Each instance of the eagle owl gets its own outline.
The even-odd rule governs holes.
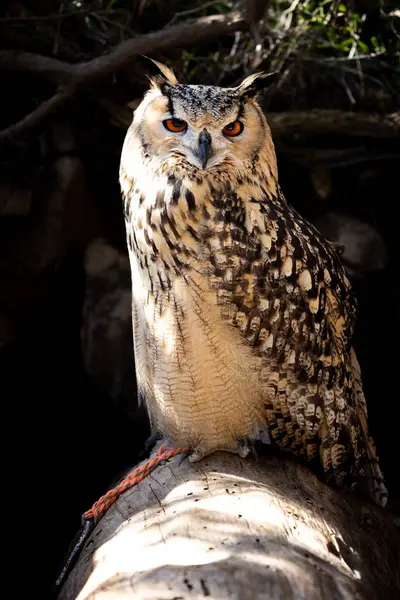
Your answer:
[[[367,413],[358,362],[351,345],[355,314],[355,298],[335,247],[287,203],[279,186],[276,157],[270,129],[255,96],[269,82],[267,73],[251,74],[236,88],[179,84],[171,69],[156,62],[161,74],[150,80],[151,86],[136,110],[122,149],[120,172],[132,281],[132,303],[135,365],[140,398],[145,401],[153,431],[160,433],[174,445],[192,447],[191,462],[220,449],[246,455],[259,436],[295,453],[317,467],[329,482],[352,490],[360,482],[366,482],[370,496],[380,505],[386,505],[387,493],[367,424]]]

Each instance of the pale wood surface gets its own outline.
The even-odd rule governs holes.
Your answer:
[[[59,600],[175,600],[208,598],[213,599],[262,600],[305,599],[309,600],[400,599],[400,548],[398,535],[382,511],[352,496],[340,493],[319,482],[311,472],[295,462],[278,457],[264,458],[257,462],[251,458],[242,459],[229,453],[217,453],[193,465],[186,460],[179,466],[177,458],[158,468],[144,481],[124,493],[99,522],[60,594]]]

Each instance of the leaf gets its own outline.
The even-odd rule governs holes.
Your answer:
[[[346,39],[341,41],[338,45],[339,48],[344,51],[348,51],[352,46],[354,42],[354,39],[352,38],[348,38]]]
[[[369,53],[369,49],[367,44],[360,40],[358,40],[358,44],[357,44],[361,51],[365,54]]]

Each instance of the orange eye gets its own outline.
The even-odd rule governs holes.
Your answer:
[[[244,128],[243,123],[237,120],[233,122],[224,127],[223,131],[224,135],[232,137],[237,136],[241,134]]]
[[[163,124],[166,129],[172,132],[181,132],[186,130],[187,128],[187,123],[184,121],[179,119],[173,118],[169,119],[163,120]]]

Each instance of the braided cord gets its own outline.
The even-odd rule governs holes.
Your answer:
[[[136,485],[151,473],[160,463],[173,457],[190,451],[190,447],[186,447],[167,450],[165,444],[162,444],[155,454],[154,458],[150,459],[145,463],[136,469],[126,477],[120,481],[116,487],[110,490],[98,500],[94,503],[92,507],[82,515],[82,520],[85,521],[92,519],[96,521],[103,516],[108,509],[124,491]]]

